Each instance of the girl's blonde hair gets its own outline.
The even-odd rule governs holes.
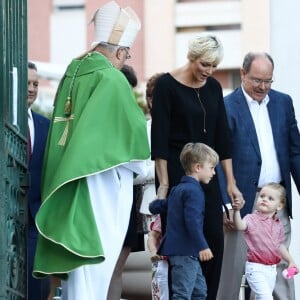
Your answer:
[[[269,187],[273,189],[278,191],[279,193],[280,201],[285,207],[286,203],[286,191],[285,189],[281,184],[272,182],[270,183],[269,183],[263,186],[264,187]]]

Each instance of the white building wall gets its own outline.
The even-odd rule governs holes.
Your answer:
[[[143,26],[145,33],[145,62],[144,60],[145,68],[145,78],[148,78],[157,72],[161,72],[168,71],[174,68],[175,54],[175,39],[174,16],[174,0],[144,0],[144,15]]]
[[[180,3],[176,4],[176,16],[175,25],[178,27],[207,26],[230,25],[235,24],[239,24],[242,22],[241,17],[241,1],[232,0],[234,1],[210,1],[192,2],[188,2]]]
[[[50,36],[50,40],[51,50],[50,55],[51,59],[51,63],[57,64],[61,64],[65,65],[69,63],[73,57],[78,56],[86,50],[86,35],[88,23],[86,19],[84,9],[75,9],[65,10],[55,9],[51,17]]]
[[[244,56],[247,52],[252,51],[264,51],[269,52],[270,48],[270,0],[241,0],[241,8],[242,30],[242,56]]]
[[[271,52],[275,62],[275,76],[274,88],[292,95],[297,120],[300,121],[300,96],[299,81],[300,59],[300,52],[299,23],[299,19],[300,4],[299,0],[288,0],[283,2],[280,0],[273,0],[270,7],[271,11],[271,34],[270,36]],[[300,265],[300,197],[294,185],[293,190],[293,215],[294,219],[292,221],[292,242],[290,250],[298,266]],[[295,278],[296,300],[300,300],[300,275],[296,275]]]

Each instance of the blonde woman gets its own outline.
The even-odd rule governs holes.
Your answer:
[[[221,85],[212,75],[223,58],[223,48],[219,39],[212,35],[202,35],[191,40],[188,49],[186,64],[181,67],[163,75],[157,80],[153,95],[151,141],[151,151],[152,159],[155,160],[157,193],[158,198],[165,199],[171,188],[179,183],[184,171],[179,160],[180,151],[187,142],[202,142],[215,149],[219,156],[227,181],[227,189],[231,197],[242,197],[236,186],[232,171],[232,165],[231,158],[232,154],[231,137],[224,105]],[[219,282],[223,252],[223,222],[222,199],[218,179],[216,175],[209,184],[203,184],[206,202],[206,207],[204,225],[204,233],[208,243],[214,255],[214,259],[202,264],[203,271],[208,286],[207,295],[207,300],[215,300]],[[163,228],[166,220],[165,216],[161,215]]]

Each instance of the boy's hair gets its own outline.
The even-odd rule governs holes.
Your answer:
[[[269,187],[273,189],[278,191],[280,196],[278,197],[280,197],[280,201],[283,205],[284,207],[286,204],[286,190],[281,184],[272,182],[267,184],[266,184],[262,187]]]
[[[180,161],[185,173],[190,174],[192,171],[192,165],[196,163],[200,163],[202,165],[207,162],[210,163],[215,166],[217,165],[219,161],[219,157],[217,153],[210,147],[205,144],[201,143],[187,143],[183,148],[180,155]]]

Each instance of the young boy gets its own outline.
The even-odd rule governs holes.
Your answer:
[[[188,143],[184,147],[180,155],[180,161],[184,170],[186,175],[182,177],[180,183],[172,189],[167,200],[154,200],[150,205],[150,211],[155,214],[167,210],[167,219],[166,232],[158,252],[159,255],[168,256],[169,263],[171,268],[172,295],[172,299],[193,299],[202,300],[206,299],[207,289],[206,284],[199,261],[208,261],[214,257],[207,243],[203,233],[203,223],[205,207],[205,202],[204,193],[199,182],[207,184],[215,174],[215,167],[219,160],[218,154],[213,149],[206,145],[201,143]]]
[[[255,295],[255,299],[272,300],[273,298],[272,293],[274,289],[277,275],[276,269],[276,265],[280,262],[282,257],[288,264],[288,268],[295,267],[297,273],[299,270],[284,244],[284,231],[283,226],[276,213],[284,207],[286,200],[286,191],[282,185],[275,183],[269,183],[262,188],[259,194],[256,204],[256,211],[247,215],[242,219],[240,213],[242,206],[241,202],[237,199],[234,203],[234,224],[238,230],[243,230],[247,247],[247,260],[245,268],[245,272],[248,283],[251,289]]]

